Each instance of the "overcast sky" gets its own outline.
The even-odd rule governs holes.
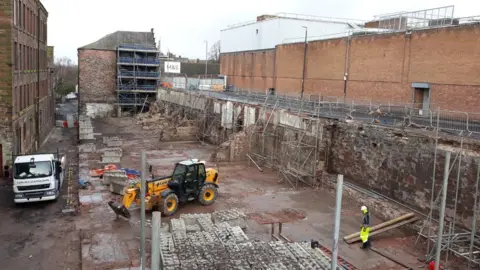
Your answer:
[[[411,11],[455,4],[455,16],[460,17],[480,15],[480,0],[409,0],[397,1],[375,0],[243,0],[230,1],[224,0],[176,0],[170,1],[148,0],[41,0],[49,13],[48,26],[48,44],[55,46],[55,57],[67,56],[76,62],[77,58],[77,48],[95,41],[110,33],[120,30],[129,31],[149,31],[154,28],[157,40],[161,37],[161,48],[163,52],[168,50],[176,54],[192,58],[203,58],[205,54],[205,39],[211,44],[220,39],[220,30],[231,24],[255,20],[257,15],[285,12],[330,17],[335,17],[367,20],[372,19],[374,15],[403,11]]]

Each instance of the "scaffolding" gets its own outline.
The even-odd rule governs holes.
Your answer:
[[[155,101],[160,79],[160,67],[159,52],[157,48],[144,45],[132,44],[120,44],[117,48],[117,105],[122,110],[143,111],[150,106],[150,102]]]
[[[282,112],[279,107],[282,100],[280,97],[272,95],[266,95],[263,104],[257,107],[255,118],[255,123],[252,127],[248,127],[248,158],[258,167],[263,166],[276,169],[284,180],[291,184],[296,189],[301,182],[309,186],[314,186],[317,178],[317,166],[319,138],[321,134],[318,114],[312,113],[312,107],[314,112],[318,110],[318,106],[311,106],[316,103],[308,101],[302,100],[295,106],[297,109],[293,117],[288,119],[288,125],[282,122]]]
[[[436,135],[431,192],[430,205],[430,211],[418,234],[417,243],[420,237],[427,238],[427,252],[425,256],[426,262],[435,260],[438,250],[445,255],[443,262],[447,265],[449,258],[449,253],[467,260],[469,270],[473,264],[477,268],[480,264],[480,237],[477,233],[477,226],[478,212],[480,207],[479,203],[480,165],[480,160],[474,160],[477,164],[475,185],[472,224],[470,229],[461,224],[457,224],[457,207],[459,195],[460,180],[462,173],[462,164],[467,156],[464,153],[464,139],[462,137],[459,149],[455,156],[454,160],[450,164],[450,158],[446,156],[444,176],[444,182],[436,194],[435,186],[437,185],[436,180],[437,161],[439,148],[438,145],[439,117],[437,112],[436,127]],[[449,176],[456,167],[455,194],[453,214],[451,218],[443,218],[445,211],[446,192],[444,189],[448,190]],[[438,209],[441,217],[437,220],[434,219],[434,209]],[[436,235],[432,234],[432,228],[436,222],[438,225]]]
[[[378,22],[378,28],[383,29],[388,29],[394,31],[403,31],[407,30],[447,26],[452,25],[458,25],[458,20],[454,18],[454,5],[446,6],[421,10],[408,12],[401,12],[385,14],[375,16],[375,21]]]

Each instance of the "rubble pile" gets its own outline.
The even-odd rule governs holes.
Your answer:
[[[219,211],[212,214],[182,214],[179,219],[171,219],[169,233],[161,233],[161,256],[164,270],[190,269],[260,269],[264,270],[275,269],[329,269],[331,258],[319,248],[312,249],[309,243],[287,243],[279,241],[264,242],[260,241],[251,241],[245,233],[242,227],[246,229],[246,218],[242,211],[234,209]],[[345,269],[339,265],[338,269]]]
[[[182,116],[183,108],[178,108],[174,110],[169,111],[163,103],[155,102],[150,108],[148,112],[136,115],[137,124],[141,124],[145,130],[161,130],[169,132],[167,133],[175,132],[176,128],[186,126],[191,126],[194,121],[188,119]]]

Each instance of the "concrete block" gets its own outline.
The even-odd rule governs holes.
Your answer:
[[[107,142],[107,146],[110,147],[121,147],[122,145],[122,141],[120,140],[111,140]]]
[[[182,214],[180,215],[180,219],[183,219],[186,225],[193,225],[198,224],[197,220],[201,218],[204,219],[212,219],[212,215],[210,213],[202,214],[198,214],[195,213],[191,214]]]
[[[240,227],[236,226],[237,227],[233,227],[227,228],[227,230],[230,234],[230,235],[234,237],[236,243],[238,243],[245,242],[249,240],[247,236]]]
[[[186,227],[185,223],[183,219],[171,219],[170,224],[170,229],[172,233],[179,232],[185,234],[186,234]]]
[[[225,222],[219,222],[221,223],[216,223],[214,226],[215,229],[224,229],[229,228],[231,227],[229,223]]]
[[[198,218],[197,221],[202,231],[206,231],[210,232],[214,230],[214,225],[211,219],[212,218]]]
[[[111,182],[115,182],[119,184],[125,184],[128,180],[128,176],[127,176],[125,171],[121,170],[113,170],[111,171],[105,171],[102,179],[102,183],[105,185],[109,185]]]
[[[78,147],[78,151],[81,153],[88,153],[95,152],[96,149],[95,144],[91,143],[86,143],[88,144],[80,144]]]
[[[103,164],[110,163],[120,163],[120,156],[103,156],[102,154],[102,159],[101,163],[105,163]]]
[[[243,211],[242,211],[238,209],[229,209],[231,210],[227,210],[215,212],[212,215],[214,223],[226,222],[231,226],[238,226],[243,229],[246,229],[246,217]]]
[[[180,267],[180,262],[176,253],[170,252],[163,252],[163,251],[161,252],[162,262],[164,266],[175,267]]]
[[[231,260],[230,263],[230,269],[237,270],[248,270],[252,268],[250,266],[246,260]]]
[[[201,229],[199,225],[197,224],[193,224],[195,225],[186,225],[186,232],[188,233],[193,232],[197,232],[201,231]]]
[[[105,148],[104,150],[103,148],[103,152],[102,156],[105,157],[121,157],[123,153],[122,149],[120,148]]]
[[[104,136],[102,139],[103,144],[108,144],[108,142],[113,141],[120,141],[121,143],[121,139],[117,136]]]
[[[288,268],[282,263],[271,263],[267,265],[267,269],[270,270],[289,270],[289,268]]]
[[[302,246],[298,243],[287,243],[286,245],[288,249],[295,257],[298,261],[298,259],[307,258],[311,257],[309,253],[305,251]]]

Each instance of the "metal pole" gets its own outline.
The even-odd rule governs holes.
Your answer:
[[[450,160],[451,152],[446,152],[446,153],[443,182],[442,191],[442,197],[440,210],[439,223],[439,227],[437,235],[436,247],[435,266],[435,270],[439,270],[440,259],[442,242],[444,225],[445,212],[448,181],[449,174]]]
[[[474,243],[477,224],[478,201],[479,182],[480,178],[480,160],[478,160],[477,171],[477,175],[475,191],[474,205],[474,209],[472,222],[471,235],[469,250],[468,270],[470,269],[470,266],[473,259],[473,245]]]
[[[164,268],[160,265],[162,264],[160,254],[161,246],[160,240],[161,218],[161,213],[158,211],[154,211],[152,214],[152,231],[151,252],[151,270],[158,270]]]
[[[207,73],[208,67],[207,69],[208,63],[208,41],[205,41],[206,54],[205,59],[205,80],[207,77]]]
[[[338,245],[339,233],[340,226],[341,208],[342,202],[343,180],[343,175],[339,174],[337,177],[336,203],[335,216],[334,239],[333,244],[332,251],[331,270],[336,270],[337,268]]]
[[[432,184],[430,200],[430,211],[427,220],[428,229],[427,238],[428,239],[427,244],[427,254],[430,253],[430,245],[431,227],[431,223],[433,219],[432,217],[433,211],[434,198],[436,177],[437,154],[439,131],[439,113],[440,111],[438,106],[437,111],[437,117],[436,128],[435,143],[434,156],[434,160],[432,174]]]
[[[146,181],[145,177],[146,165],[146,155],[145,150],[142,150],[141,155],[141,189],[140,187],[141,193],[141,223],[140,227],[141,239],[141,270],[145,270],[146,257],[145,250],[145,205]]]
[[[306,65],[307,43],[307,39],[308,27],[304,26],[301,27],[305,28],[305,34],[304,51],[303,68],[302,74],[302,78],[301,95],[302,100],[304,96],[304,85],[305,77]]]

